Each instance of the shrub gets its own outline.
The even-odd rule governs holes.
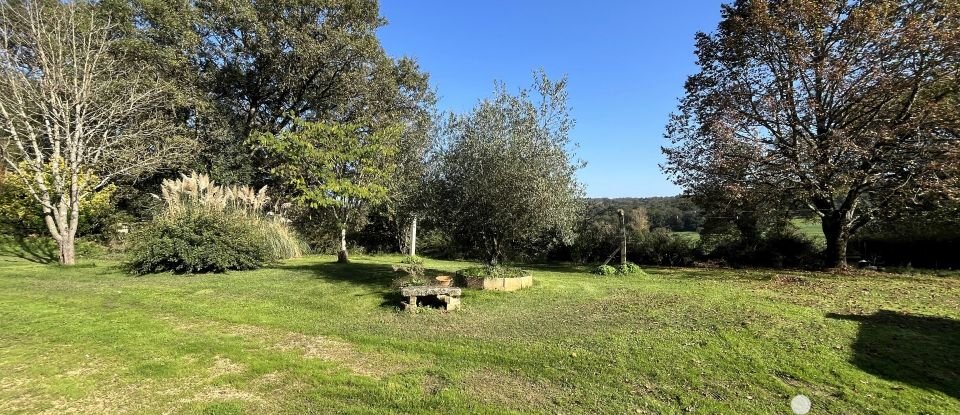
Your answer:
[[[402,288],[410,286],[419,286],[428,285],[428,281],[425,277],[421,276],[406,275],[397,278],[393,280],[392,287],[396,289]]]
[[[621,266],[617,267],[617,273],[621,275],[632,275],[645,274],[641,267],[631,262],[627,262],[626,264]]]
[[[257,191],[245,186],[225,187],[218,186],[205,175],[194,173],[177,180],[165,180],[161,187],[165,209],[149,224],[130,239],[128,266],[133,272],[140,274],[169,271],[180,273],[218,272],[256,268],[268,261],[301,256],[307,248],[282,215],[273,212],[263,213],[269,206],[265,187]],[[281,211],[289,206],[285,204],[273,207]]]
[[[605,276],[614,275],[619,271],[615,267],[608,265],[601,265],[594,269],[594,273],[598,275]]]
[[[183,175],[178,180],[164,180],[161,186],[162,199],[166,205],[164,214],[173,215],[199,209],[216,214],[228,215],[249,223],[259,237],[263,239],[269,247],[272,259],[283,259],[299,257],[307,250],[306,245],[290,226],[290,221],[283,216],[284,211],[289,208],[291,204],[270,205],[266,186],[256,190],[248,186],[219,186],[206,175],[193,172],[189,175]],[[264,212],[272,208],[272,211]]]
[[[849,244],[849,254],[857,255],[875,265],[933,268],[956,268],[960,267],[960,229],[960,204],[952,202],[938,208],[921,211],[907,211],[904,215],[894,218],[880,218],[863,229]]]
[[[698,256],[695,242],[687,237],[676,234],[667,229],[658,228],[648,232],[637,233],[631,241],[628,257],[642,264],[669,266],[687,266],[692,265]]]
[[[396,264],[392,267],[395,272],[406,274],[393,280],[393,287],[400,288],[407,286],[418,285],[426,285],[427,281],[425,274],[424,262],[422,258],[408,255],[402,259],[400,264]]]
[[[268,241],[264,240],[255,227],[241,215],[198,209],[194,209],[160,217],[132,236],[128,252],[127,268],[137,274],[165,272],[184,273],[203,273],[255,269],[274,258]]]
[[[402,264],[419,265],[424,265],[424,259],[418,256],[407,255],[400,261]]]
[[[401,263],[391,266],[395,272],[404,273],[407,275],[395,279],[393,285],[397,288],[413,285],[426,285],[424,261],[421,257],[407,255],[399,262]]]
[[[11,235],[22,236],[27,236],[35,234],[44,235],[49,234],[40,203],[32,196],[22,177],[16,175],[8,171],[0,180],[0,232]],[[89,193],[82,197],[80,202],[77,235],[84,236],[100,234],[107,230],[109,223],[109,217],[115,212],[114,199],[117,189],[115,185],[111,184]],[[99,182],[100,178],[96,175],[80,173],[80,187],[85,187],[91,182]],[[24,170],[30,170],[25,165]],[[35,180],[30,176],[28,180]]]
[[[716,239],[715,246],[708,256],[712,259],[721,260],[731,265],[740,266],[758,266],[780,268],[815,268],[821,266],[821,247],[795,229],[787,228],[769,232],[761,236],[759,240],[753,241],[748,241],[741,238],[709,238]]]
[[[465,277],[486,278],[520,278],[527,275],[522,269],[518,268],[502,266],[480,266],[463,269],[457,272],[457,274]]]

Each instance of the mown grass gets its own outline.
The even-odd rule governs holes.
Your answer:
[[[805,219],[801,218],[791,219],[791,222],[799,231],[803,235],[815,242],[825,243],[825,239],[819,218],[811,218]]]
[[[156,275],[136,278],[121,273],[114,262],[86,259],[78,267],[66,268],[0,255],[0,413],[353,413],[360,414],[399,413],[789,413],[788,399],[797,394],[809,395],[818,414],[960,413],[960,279],[920,276],[795,274],[800,278],[777,278],[769,271],[682,269],[648,269],[645,277],[596,277],[577,267],[554,265],[532,267],[536,286],[516,293],[466,292],[462,312],[405,314],[396,310],[400,300],[390,287],[396,257],[362,257],[350,265],[335,265],[333,257],[308,257],[258,271],[198,276]],[[433,274],[466,267],[460,262],[426,261]]]
[[[701,236],[699,232],[689,231],[683,231],[679,232],[673,232],[674,234],[688,239],[694,242],[698,242],[701,238]]]

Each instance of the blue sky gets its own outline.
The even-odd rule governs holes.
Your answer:
[[[512,89],[530,86],[533,70],[542,67],[553,78],[568,75],[571,111],[578,124],[572,138],[580,144],[576,154],[589,164],[579,173],[590,197],[628,197],[677,195],[680,191],[659,170],[664,127],[680,96],[686,77],[696,71],[692,37],[698,31],[712,31],[719,20],[720,0],[624,1],[581,1],[509,0],[481,1],[435,0],[381,0],[381,13],[390,23],[378,33],[389,55],[415,57],[429,74],[440,98],[439,109],[461,112],[470,109],[480,98],[491,95],[494,80],[502,80]]]

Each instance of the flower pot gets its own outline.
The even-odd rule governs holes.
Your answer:
[[[440,287],[450,287],[452,283],[452,277],[444,275],[440,276],[435,277],[435,280]]]

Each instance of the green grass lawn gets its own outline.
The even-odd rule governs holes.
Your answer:
[[[701,238],[701,236],[699,232],[689,231],[682,231],[680,232],[672,232],[676,235],[678,235],[686,238],[694,242],[698,242]]]
[[[535,287],[516,293],[466,292],[461,312],[398,313],[399,299],[390,288],[394,257],[363,257],[349,265],[332,264],[333,257],[310,257],[258,271],[199,276],[164,275],[133,277],[119,272],[114,262],[86,260],[74,269],[41,264],[0,255],[0,413],[198,413],[221,414],[246,413],[669,413],[786,414],[790,397],[803,393],[813,400],[814,414],[960,414],[960,279],[927,276],[842,276],[802,273],[802,279],[774,279],[771,271],[649,269],[645,277],[597,277],[569,267],[534,267]],[[434,273],[462,268],[465,263],[427,261]]]
[[[819,218],[802,219],[799,218],[790,220],[794,226],[796,226],[800,233],[806,236],[812,240],[824,243],[825,239]]]

